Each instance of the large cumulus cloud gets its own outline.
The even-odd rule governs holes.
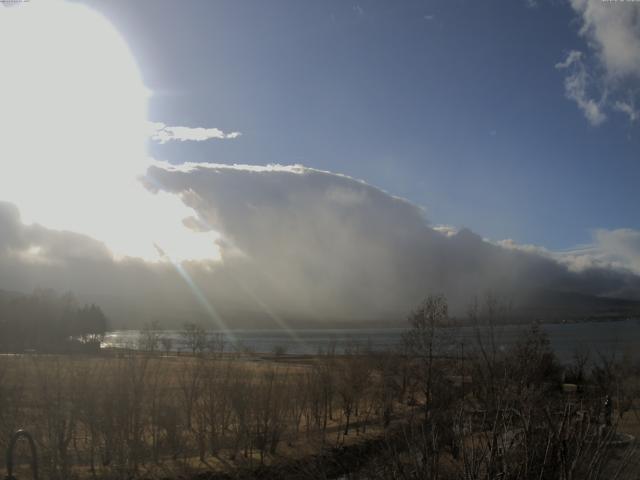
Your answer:
[[[216,231],[218,259],[176,262],[167,256],[158,262],[116,257],[99,241],[83,235],[22,223],[16,206],[0,202],[0,289],[27,291],[40,286],[75,291],[83,300],[98,302],[119,326],[135,327],[148,320],[159,320],[166,326],[178,326],[186,320],[206,321],[214,328],[239,326],[270,327],[343,322],[348,320],[399,321],[426,293],[446,293],[456,314],[463,314],[471,299],[490,291],[523,306],[542,291],[567,292],[610,297],[640,298],[638,231],[596,231],[594,245],[562,254],[506,241],[494,244],[469,231],[430,226],[421,208],[356,179],[300,166],[236,166],[190,163],[182,166],[157,165],[150,168],[143,182],[152,193],[178,196],[194,213],[182,223],[193,231]]]
[[[211,229],[221,234],[220,247],[224,270],[279,309],[295,306],[301,313],[320,312],[324,315],[367,318],[392,316],[405,311],[427,292],[444,292],[458,311],[462,310],[472,297],[490,290],[506,297],[522,301],[532,292],[545,289],[605,296],[637,296],[640,291],[640,279],[630,271],[597,264],[574,268],[548,255],[494,244],[467,230],[451,235],[429,225],[421,208],[363,182],[344,176],[299,166],[279,166],[261,167],[215,165],[153,166],[147,175],[151,188],[178,194],[197,213],[190,223],[200,229]]]

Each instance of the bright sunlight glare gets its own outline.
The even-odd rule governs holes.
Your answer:
[[[105,243],[117,257],[133,256],[151,260],[161,259],[154,244],[159,246],[175,260],[219,258],[214,234],[193,232],[182,225],[181,220],[194,213],[175,196],[161,192],[153,194],[144,188],[138,178],[152,161],[145,152],[148,135],[147,102],[150,93],[143,83],[137,64],[122,37],[104,17],[85,6],[48,0],[28,2],[0,10],[0,46],[3,62],[0,96],[0,161],[3,165],[0,180],[0,199],[18,205],[24,222],[38,222],[46,227],[84,233]]]

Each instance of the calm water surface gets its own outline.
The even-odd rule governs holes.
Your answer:
[[[227,351],[238,349],[248,349],[257,353],[270,353],[279,348],[289,354],[315,354],[321,349],[325,350],[334,344],[337,352],[342,352],[351,345],[357,344],[379,350],[391,348],[398,344],[405,329],[401,328],[376,328],[372,329],[304,329],[287,331],[269,330],[234,330],[223,334]],[[562,361],[569,361],[576,350],[582,348],[590,348],[594,353],[611,354],[628,354],[640,359],[640,319],[609,322],[592,322],[568,324],[548,324],[540,326],[548,333],[552,347]],[[140,334],[137,330],[110,331],[106,336],[103,345],[107,347],[135,348]],[[507,348],[513,344],[518,335],[527,326],[503,326],[495,329],[498,348]],[[470,326],[456,329],[459,342],[470,348],[475,344],[476,330]],[[172,338],[174,350],[186,350],[179,331],[164,331],[160,335]]]

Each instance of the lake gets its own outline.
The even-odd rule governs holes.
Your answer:
[[[405,329],[401,328],[373,328],[371,329],[301,329],[285,331],[275,330],[233,330],[223,334],[227,351],[244,348],[257,353],[271,353],[278,349],[289,354],[315,354],[321,349],[325,350],[334,344],[337,353],[341,353],[350,345],[357,344],[377,350],[392,348],[398,344]],[[552,347],[561,361],[570,361],[574,352],[580,348],[589,348],[595,353],[610,354],[614,352],[621,355],[626,352],[634,357],[640,357],[640,319],[629,319],[620,321],[602,322],[590,322],[566,324],[544,324],[540,326],[548,334]],[[107,333],[103,343],[104,347],[129,348],[136,348],[139,330],[121,330]],[[508,348],[527,326],[508,325],[495,328],[498,348]],[[458,342],[471,349],[475,344],[476,330],[472,327],[460,327],[455,330],[458,337]],[[174,349],[186,351],[180,331],[166,330],[159,335],[172,338]]]

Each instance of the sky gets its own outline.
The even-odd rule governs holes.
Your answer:
[[[0,58],[5,69],[0,84],[0,289],[26,291],[43,286],[72,291],[100,303],[119,325],[162,317],[170,325],[195,315],[222,329],[250,317],[283,328],[300,320],[377,319],[401,316],[428,293],[445,293],[460,313],[474,296],[490,291],[525,302],[541,289],[640,300],[640,157],[640,3],[568,0],[349,2],[125,1],[28,1],[0,5]]]
[[[88,2],[114,23],[127,42],[141,70],[144,82],[153,92],[148,115],[169,125],[212,126],[244,134],[235,141],[153,145],[153,156],[175,163],[188,161],[259,164],[299,164],[354,176],[424,207],[431,222],[469,228],[495,241],[506,238],[559,250],[590,242],[593,229],[640,228],[640,218],[635,207],[640,203],[640,126],[626,114],[604,107],[605,121],[595,127],[565,92],[566,70],[556,68],[572,50],[582,52],[595,77],[599,67],[592,37],[579,33],[585,21],[569,1],[461,1],[351,2],[344,0],[306,3],[286,1],[254,2]],[[640,85],[637,81],[615,93],[623,100]],[[595,78],[587,93],[597,99],[601,94]],[[619,10],[638,7],[616,4],[608,7]]]

